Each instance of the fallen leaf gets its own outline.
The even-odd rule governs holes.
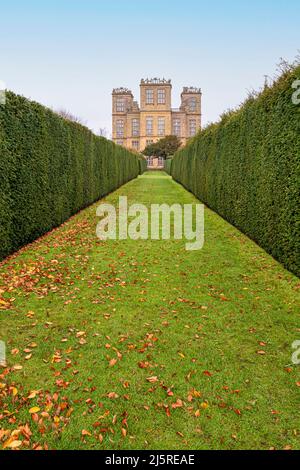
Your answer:
[[[32,407],[29,411],[30,414],[35,414],[39,412],[40,410],[40,408],[38,407]]]
[[[151,383],[155,383],[158,382],[158,377],[156,376],[151,377],[147,378],[147,381]]]
[[[203,374],[204,375],[208,377],[212,377],[212,373],[211,373],[208,371],[204,371]]]
[[[22,441],[17,440],[13,440],[9,439],[10,440],[5,443],[4,442],[3,449],[8,448],[15,449],[21,446],[22,445]]]

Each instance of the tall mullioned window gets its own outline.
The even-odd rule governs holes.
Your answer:
[[[189,133],[190,137],[192,137],[196,135],[197,131],[197,124],[195,119],[191,119],[189,122]]]
[[[150,89],[147,89],[146,92],[146,104],[154,104],[154,90]]]
[[[197,102],[196,98],[190,98],[189,103],[189,108],[190,112],[196,112],[197,108]]]
[[[116,112],[125,112],[125,100],[122,98],[117,98],[116,103]]]
[[[164,89],[160,89],[159,91],[158,89],[158,104],[165,104],[166,102],[166,91]]]
[[[117,137],[124,137],[124,120],[117,120],[116,125],[116,129]]]
[[[153,134],[153,119],[152,117],[148,117],[147,119],[146,117],[146,135],[148,136],[152,136]]]
[[[139,120],[137,119],[132,119],[132,136],[134,137],[139,136],[140,130]]]
[[[179,137],[181,137],[181,120],[177,118],[173,120],[173,134]]]
[[[132,141],[132,148],[136,150],[139,150],[139,141]]]
[[[158,135],[161,136],[165,136],[165,118],[158,118]]]

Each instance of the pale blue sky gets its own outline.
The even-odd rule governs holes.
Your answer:
[[[292,61],[300,48],[300,0],[148,0],[0,0],[0,79],[5,81],[8,88],[56,109],[64,108],[81,117],[95,130],[101,127],[111,128],[111,92],[113,87],[124,86],[131,88],[138,100],[140,78],[145,77],[160,77],[171,78],[173,82],[173,106],[178,107],[181,89],[184,85],[201,87],[203,91],[203,123],[216,120],[223,111],[240,103],[245,97],[248,89],[259,88],[263,83],[265,74],[273,75],[281,56]]]

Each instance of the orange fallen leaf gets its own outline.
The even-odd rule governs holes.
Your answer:
[[[158,377],[156,376],[151,377],[147,378],[147,381],[151,383],[155,383],[158,382]]]
[[[77,333],[76,336],[78,338],[80,338],[86,335],[86,333],[82,331],[81,331]]]
[[[3,449],[8,448],[15,449],[21,446],[22,445],[22,441],[18,440],[14,440],[10,439],[5,443],[4,442]]]
[[[114,392],[109,393],[107,396],[109,399],[115,399],[119,398],[119,395]]]
[[[211,373],[208,371],[204,371],[203,374],[204,375],[208,377],[212,377],[212,373]]]

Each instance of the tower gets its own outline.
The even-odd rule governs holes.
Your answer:
[[[185,115],[185,131],[186,139],[190,138],[196,135],[201,127],[202,108],[201,104],[202,98],[202,94],[201,89],[193,87],[184,87],[181,96],[181,105],[180,109]]]
[[[112,125],[113,133],[113,139],[117,144],[126,146],[126,140],[128,136],[127,121],[127,116],[130,111],[133,107],[134,101],[133,103],[134,98],[132,93],[129,89],[125,88],[118,88],[113,90],[112,95],[112,111],[113,109],[112,117],[113,121]]]
[[[171,80],[168,80],[155,78],[153,79],[142,79],[140,85],[140,132],[141,148],[144,148],[148,145],[156,142],[167,135],[171,134],[172,119],[171,118],[171,99],[172,87]]]

